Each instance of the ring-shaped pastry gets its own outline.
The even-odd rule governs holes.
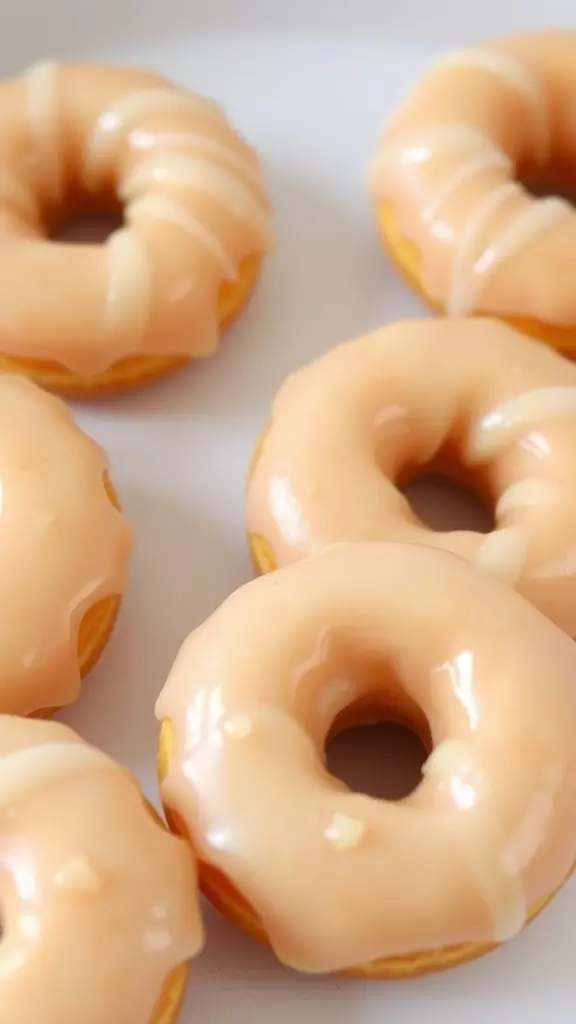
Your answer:
[[[162,725],[159,761],[163,801],[173,827],[188,836],[198,856],[201,885],[208,896],[251,935],[271,944],[283,962],[309,972],[348,970],[362,977],[400,977],[442,969],[481,955],[518,933],[562,885],[576,861],[576,649],[572,641],[512,590],[453,555],[416,545],[343,544],[249,583],[230,597],[184,644],[156,706]],[[326,772],[326,741],[344,727],[381,719],[402,721],[420,734],[430,753],[417,790],[397,803],[353,793]]]
[[[188,848],[168,832],[126,769],[60,724],[0,715],[0,918],[1,922],[0,967],[3,1012],[8,1020],[25,1024],[79,1024],[172,1024],[184,992],[188,960],[199,951],[203,935],[198,906],[195,864]]]
[[[572,255],[576,247],[576,215],[570,203],[554,195],[536,195],[548,186],[573,187],[576,158],[572,97],[576,83],[576,32],[564,31],[519,36],[449,54],[437,61],[409,93],[389,120],[370,170],[370,189],[382,238],[394,262],[418,294],[438,311],[454,316],[480,314],[501,317],[533,337],[567,353],[576,353],[576,292],[573,286]]]
[[[126,580],[131,544],[131,531],[121,512],[108,473],[108,459],[102,448],[76,425],[64,401],[45,392],[23,376],[0,373],[0,622],[0,712],[20,715],[45,714],[71,702],[78,696],[81,680],[95,664],[113,629]]]
[[[569,634],[576,637],[576,366],[555,352],[499,322],[474,318],[467,320],[426,320],[401,322],[339,346],[289,377],[275,398],[270,425],[255,451],[248,489],[248,529],[253,557],[260,572],[290,563],[337,541],[396,541],[424,544],[453,551],[510,583]],[[471,487],[492,511],[496,527],[487,534],[466,530],[438,532],[419,519],[400,488],[413,478],[435,470]]]
[[[215,102],[187,92],[153,72],[107,66],[41,64],[22,77],[0,84],[0,274],[4,288],[0,315],[0,368],[26,372],[46,388],[84,395],[141,384],[215,349],[221,329],[233,320],[250,296],[269,237],[269,209],[259,161],[253,149],[241,138]],[[75,244],[51,238],[58,225],[77,212],[123,210],[124,224],[102,244]]]

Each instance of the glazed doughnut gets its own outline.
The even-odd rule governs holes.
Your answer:
[[[446,548],[476,563],[510,583],[571,636],[576,634],[576,368],[559,354],[519,334],[502,322],[479,319],[446,321],[426,320],[397,323],[337,347],[287,379],[275,400],[270,427],[256,451],[248,491],[248,530],[255,563],[261,572],[299,559],[337,541],[404,541]],[[487,535],[470,531],[435,532],[419,520],[399,488],[413,477],[435,470],[473,488],[494,511],[495,529]]]
[[[521,183],[568,185],[573,182],[576,159],[572,96],[576,82],[576,32],[566,31],[520,36],[449,54],[433,65],[389,120],[371,169],[370,184],[382,237],[393,259],[417,292],[437,310],[456,316],[480,313],[502,317],[528,334],[565,352],[576,353],[576,301],[571,268],[576,241],[576,216],[571,204],[555,196],[536,199]]]
[[[72,702],[78,695],[80,680],[97,660],[113,627],[126,577],[131,542],[129,528],[118,509],[115,495],[107,475],[107,459],[102,449],[76,426],[65,404],[19,375],[0,374],[0,617],[0,712],[24,715],[43,712]]]
[[[48,63],[33,67],[25,76],[0,85],[0,237],[3,241],[0,265],[4,298],[0,312],[0,369],[22,369],[47,388],[82,394],[139,384],[213,351],[220,333],[247,301],[269,240],[269,211],[258,157],[212,101],[186,92],[153,72],[95,65],[60,65]],[[66,218],[78,211],[115,210],[123,206],[124,223],[103,245],[56,242],[49,236]]]
[[[198,952],[202,942],[195,865],[185,843],[170,835],[144,799],[135,780],[122,767],[61,724],[0,716],[0,908],[2,924],[0,964],[3,1016],[17,1024],[133,1024],[171,1024],[184,991],[188,960]]]
[[[343,544],[242,587],[185,642],[157,704],[157,717],[163,722],[160,761],[163,799],[173,825],[189,836],[200,860],[200,880],[206,894],[248,932],[270,943],[282,962],[308,972],[347,970],[363,976],[397,977],[441,969],[480,955],[517,933],[560,887],[576,861],[576,652],[573,642],[510,588],[448,553],[414,545]],[[419,788],[397,804],[356,794],[326,772],[324,750],[328,738],[353,724],[390,719],[404,722],[420,734],[430,752]]]

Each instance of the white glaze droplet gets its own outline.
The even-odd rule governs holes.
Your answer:
[[[254,726],[252,719],[247,715],[238,715],[233,717],[225,718],[222,724],[222,728],[226,734],[232,737],[241,739],[246,738],[252,734]]]
[[[359,820],[342,813],[335,813],[325,831],[324,834],[329,843],[338,849],[345,850],[350,850],[357,847],[365,834],[366,824]]]
[[[96,871],[86,856],[74,856],[65,862],[53,876],[53,884],[58,889],[71,892],[88,894],[99,892],[102,887],[102,878]]]
[[[520,577],[526,558],[528,545],[524,530],[517,526],[513,526],[493,531],[487,535],[473,559],[474,565],[511,585],[515,585]]]

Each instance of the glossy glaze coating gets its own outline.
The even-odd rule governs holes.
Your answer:
[[[483,566],[513,585],[572,636],[576,634],[576,367],[559,355],[495,321],[477,319],[446,321],[423,320],[395,324],[339,346],[287,379],[274,402],[271,423],[255,461],[248,492],[248,527],[261,569],[266,567],[256,551],[263,541],[272,565],[285,565],[340,540],[397,540],[447,548]],[[434,532],[416,517],[398,485],[434,465],[473,486],[493,508],[497,527],[488,536],[470,531]]]
[[[201,862],[221,871],[257,913],[279,958],[305,971],[337,970],[384,958],[463,943],[503,940],[519,932],[532,908],[559,888],[576,859],[576,749],[573,742],[576,710],[576,652],[573,642],[513,591],[454,556],[417,545],[341,545],[243,586],[185,642],[157,704],[157,718],[171,723],[173,754],[161,789],[166,807],[185,825]],[[433,748],[417,791],[396,804],[354,794],[325,771],[326,736],[349,723],[382,717],[408,721],[425,734],[427,721]]]
[[[257,155],[232,127],[217,104],[187,92],[152,72],[92,65],[43,64],[0,86],[0,237],[4,241],[0,263],[5,296],[0,313],[1,352],[19,358],[54,361],[79,374],[98,374],[124,358],[140,355],[200,356],[214,350],[219,330],[218,299],[221,282],[234,282],[244,261],[264,251],[268,244],[268,208]],[[45,236],[53,225],[78,208],[106,206],[124,204],[124,224],[102,245],[54,243]]]
[[[576,245],[576,217],[570,203],[555,197],[534,198],[517,179],[571,183],[576,159],[573,124],[572,96],[576,85],[576,32],[565,31],[516,37],[452,53],[434,63],[387,122],[370,174],[370,190],[382,213],[382,223],[390,221],[385,209],[391,207],[400,234],[415,244],[422,260],[422,285],[427,294],[451,315],[466,315],[478,312],[520,317],[554,325],[576,325],[576,299],[572,285],[571,255]]]
[[[104,598],[123,593],[131,543],[129,527],[111,500],[106,485],[107,458],[101,447],[76,426],[66,405],[22,377],[0,374],[0,619],[3,624],[0,636],[0,711],[23,714],[71,703],[79,693],[78,637],[84,617]]]
[[[184,842],[170,835],[151,812],[134,780],[116,763],[62,725],[0,716],[0,906],[3,932],[0,947],[0,984],[4,1017],[19,1024],[152,1024],[161,1008],[162,990],[171,973],[198,951],[202,940],[194,864]]]

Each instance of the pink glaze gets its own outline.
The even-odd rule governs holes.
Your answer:
[[[231,126],[216,103],[186,92],[152,72],[101,66],[43,64],[0,86],[0,236],[3,240],[0,273],[4,285],[0,314],[0,350],[6,355],[55,361],[79,373],[100,373],[122,358],[139,354],[204,356],[214,348],[218,335],[218,292],[222,281],[233,281],[244,258],[265,251],[269,233],[268,206],[257,155]],[[123,202],[125,226],[114,232],[103,246],[56,243],[46,238],[47,228],[69,208],[105,205]]]
[[[119,765],[60,724],[0,716],[0,905],[2,924],[0,951],[0,984],[4,1020],[23,1024],[154,1024],[164,985],[173,970],[198,952],[202,942],[194,863],[183,841],[171,836],[152,816],[136,783]]]
[[[450,554],[415,545],[345,544],[246,584],[186,640],[156,706],[157,718],[172,721],[174,744],[171,767],[162,787],[163,801],[184,821],[200,860],[221,870],[259,913],[276,953],[284,962],[307,971],[337,970],[384,958],[466,942],[505,940],[519,932],[531,911],[561,885],[576,860],[576,651],[573,642],[508,587]],[[328,734],[345,723],[393,718],[421,727],[426,717],[433,747],[420,786],[396,804],[353,793],[326,772],[324,750]]]
[[[414,242],[423,260],[423,286],[452,316],[480,312],[527,317],[559,325],[576,324],[576,300],[571,267],[576,244],[576,216],[569,202],[552,197],[536,199],[518,182],[519,177],[543,182],[572,181],[576,157],[572,96],[576,87],[576,32],[565,31],[521,36],[453,53],[436,62],[399,107],[386,126],[370,174],[370,189],[375,202],[391,206],[402,234]]]
[[[288,378],[275,399],[271,423],[248,488],[248,532],[264,540],[279,566],[309,555],[336,541],[397,540],[446,548],[480,564],[513,585],[568,633],[576,635],[576,366],[495,320],[434,321],[429,319],[395,324],[340,346]],[[444,470],[469,480],[495,508],[496,529],[487,536],[469,531],[435,533],[418,520],[397,484],[424,471],[439,458]]]
[[[22,377],[3,373],[0,377],[0,623],[0,711],[23,715],[42,709],[54,708],[72,702],[79,693],[78,632],[85,614],[101,599],[123,593],[131,543],[129,528],[120,512],[114,507],[105,488],[106,456],[102,449],[76,426],[66,405]]]

